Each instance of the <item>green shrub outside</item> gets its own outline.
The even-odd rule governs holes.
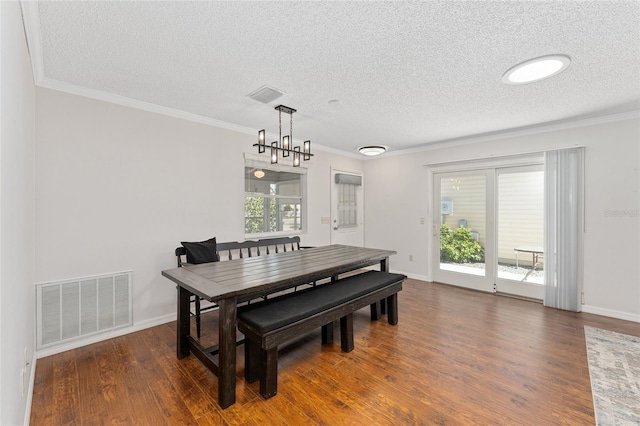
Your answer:
[[[467,263],[484,262],[484,249],[478,242],[473,239],[470,229],[461,227],[453,230],[445,224],[442,224],[440,232],[440,258],[441,262],[459,263]]]

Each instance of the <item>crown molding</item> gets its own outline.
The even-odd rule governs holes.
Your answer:
[[[640,111],[629,112],[568,121],[549,123],[506,130],[461,138],[443,140],[430,143],[424,146],[400,150],[387,151],[382,157],[364,158],[359,154],[315,143],[311,145],[313,149],[364,161],[374,161],[381,158],[404,155],[441,149],[511,138],[520,137],[550,132],[632,119],[640,117]],[[256,135],[258,130],[256,129],[223,121],[176,109],[104,92],[51,79],[42,76],[36,84],[41,87],[129,107],[207,125],[229,130],[244,134]],[[34,64],[34,77],[36,72],[36,68]]]
[[[101,91],[71,84],[51,79],[45,77],[41,79],[39,86],[45,88],[105,102],[159,114],[189,121],[225,129],[245,134],[257,134],[257,130],[244,126],[238,125],[188,112],[147,102]]]
[[[640,110],[637,110],[628,112],[581,119],[562,121],[511,129],[478,135],[452,139],[443,140],[430,143],[424,146],[388,152],[388,156],[396,156],[429,151],[440,149],[486,142],[545,133],[556,131],[589,126],[626,120],[631,119],[640,118]],[[372,158],[368,160],[373,160],[376,158]]]
[[[252,128],[223,121],[176,109],[109,93],[104,92],[51,79],[45,77],[40,79],[38,86],[49,89],[119,105],[185,120],[250,135],[257,136],[258,129]],[[312,150],[322,151],[355,158],[361,159],[358,155],[312,142]]]

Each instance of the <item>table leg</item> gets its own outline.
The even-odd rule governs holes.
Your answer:
[[[219,301],[219,339],[218,368],[218,401],[221,408],[226,408],[235,403],[236,377],[236,320],[237,302],[235,298],[225,299]]]
[[[187,357],[190,352],[190,346],[188,338],[190,334],[190,303],[191,293],[187,290],[179,286],[177,288],[178,293],[177,302],[177,358],[180,359]]]
[[[384,314],[386,310],[386,306],[385,304],[386,302],[383,298],[382,300],[375,302],[370,305],[370,310],[371,320],[379,320],[382,314]],[[380,271],[389,272],[388,261],[388,257],[380,260]]]

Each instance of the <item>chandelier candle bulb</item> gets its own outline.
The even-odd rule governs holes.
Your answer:
[[[290,152],[290,137],[287,135],[285,135],[282,139],[282,145],[283,151],[282,156],[284,157],[288,157]]]
[[[308,141],[304,141],[304,150],[303,148],[304,153],[303,158],[305,161],[310,160],[311,154],[310,155],[311,149],[310,150],[311,142],[309,139]]]
[[[271,145],[271,164],[276,164],[278,161],[278,143],[277,141],[273,141]]]
[[[260,153],[264,153],[266,149],[265,144],[265,129],[263,129],[258,132],[258,152]]]
[[[293,160],[293,166],[295,167],[299,167],[300,165],[300,146],[296,146],[293,150],[294,151]]]

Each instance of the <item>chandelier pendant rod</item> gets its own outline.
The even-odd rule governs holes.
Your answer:
[[[279,109],[279,134],[278,143],[278,147],[281,147],[282,139],[282,124],[281,122],[282,110]]]

